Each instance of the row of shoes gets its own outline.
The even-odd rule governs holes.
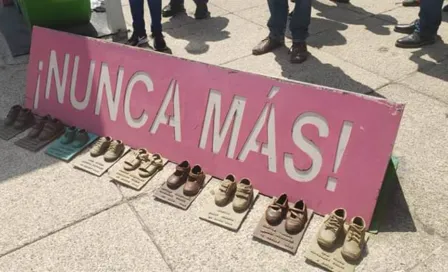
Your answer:
[[[45,141],[53,139],[56,135],[59,135],[63,131],[65,126],[64,125],[59,119],[53,118],[49,115],[47,115],[37,120],[37,121],[28,134],[29,139],[30,138],[37,138],[42,141]]]
[[[124,170],[128,171],[132,171],[138,169],[139,176],[143,178],[147,178],[151,176],[162,169],[164,165],[163,160],[160,154],[155,154],[151,155],[146,149],[139,149],[137,150],[133,150],[131,155],[124,163]]]
[[[206,176],[200,165],[195,165],[191,167],[189,161],[184,161],[176,166],[176,170],[173,174],[169,176],[166,183],[168,188],[172,190],[176,190],[183,185],[183,191],[184,195],[189,196],[193,196],[199,193],[205,182],[205,178]]]
[[[307,207],[303,200],[296,201],[293,206],[289,206],[288,196],[285,194],[283,194],[279,197],[274,199],[272,203],[268,207],[265,213],[266,220],[269,224],[274,226],[279,225],[282,221],[286,219],[285,224],[285,228],[286,232],[293,235],[300,233],[303,229],[308,219]]]
[[[6,126],[11,126],[15,128],[16,129],[22,129],[33,122],[34,120],[34,115],[31,111],[31,110],[26,108],[22,108],[20,105],[14,105],[9,111],[6,118],[5,117],[4,124]]]
[[[90,154],[92,157],[96,157],[103,156],[104,160],[107,162],[112,162],[120,158],[123,153],[125,149],[124,143],[122,141],[118,140],[114,140],[110,137],[102,137],[96,141],[93,146],[90,150]]]
[[[83,147],[89,140],[89,135],[85,129],[79,129],[73,126],[65,129],[65,133],[64,134],[60,139],[60,143],[64,145],[70,145],[77,148]]]
[[[325,248],[330,248],[334,247],[336,242],[341,235],[345,235],[344,243],[341,252],[342,256],[349,261],[355,261],[360,258],[365,242],[366,224],[363,218],[359,216],[353,217],[348,227],[348,230],[345,229],[346,213],[345,209],[340,208],[335,210],[327,216],[320,229],[317,238],[318,244]]]
[[[235,212],[243,212],[249,208],[253,200],[253,187],[250,180],[246,178],[241,179],[238,184],[234,175],[229,174],[220,184],[215,194],[215,204],[219,206],[226,206],[232,199],[232,205]]]

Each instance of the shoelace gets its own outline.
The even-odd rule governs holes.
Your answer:
[[[333,215],[332,214],[326,222],[325,225],[326,229],[329,229],[333,231],[333,232],[337,232],[340,226],[340,224],[337,217]]]
[[[108,151],[115,151],[115,150],[119,144],[118,142],[114,141],[112,143],[111,141],[110,147],[109,145]]]
[[[221,183],[220,190],[220,191],[225,192],[223,193],[227,192],[228,188],[229,190],[230,184],[233,182],[226,180],[225,180]]]
[[[96,142],[95,143],[93,148],[98,149],[100,149],[102,145],[105,141],[106,140],[100,140]]]
[[[237,191],[235,195],[238,197],[244,198],[248,198],[250,194],[251,190],[250,186],[238,186],[237,189]]]
[[[351,240],[352,240],[359,244],[361,240],[361,237],[362,229],[356,226],[357,225],[352,225],[349,227],[348,234],[348,239]]]

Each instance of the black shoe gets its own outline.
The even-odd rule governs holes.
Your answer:
[[[444,8],[442,9],[444,12],[448,12],[448,5],[444,6],[446,7],[442,7]]]
[[[180,13],[184,13],[186,11],[184,5],[185,4],[177,4],[169,3],[169,4],[165,6],[162,10],[162,16],[165,17],[171,17],[176,15]]]
[[[418,6],[420,5],[420,1],[418,0],[403,0],[402,5],[406,7],[411,7]]]
[[[132,46],[139,46],[148,43],[148,39],[147,35],[140,36],[135,33],[137,32],[133,32],[133,33],[129,39],[126,44]]]
[[[210,12],[208,10],[207,4],[203,3],[199,4],[197,4],[196,10],[194,15],[196,20],[206,19],[210,17]]]
[[[430,37],[422,37],[419,32],[415,32],[411,34],[396,41],[396,47],[403,48],[418,48],[423,46],[426,45],[434,44],[435,42],[435,38],[434,36]]]
[[[301,63],[308,59],[309,53],[307,50],[307,46],[305,42],[294,42],[289,52],[291,54],[290,61],[292,63]]]
[[[408,34],[412,34],[416,29],[418,21],[419,20],[415,20],[415,21],[409,24],[399,24],[395,26],[394,31],[400,33]]]
[[[153,40],[153,46],[156,51],[161,52],[165,52],[170,49],[168,48],[164,39],[164,36],[160,33],[154,34],[153,32],[152,36]]]

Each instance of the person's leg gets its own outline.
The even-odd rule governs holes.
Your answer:
[[[268,37],[260,42],[253,50],[252,53],[255,55],[259,55],[267,53],[283,45],[284,45],[284,40],[285,32],[288,16],[288,0],[268,0],[268,4],[270,12],[270,17],[267,24],[270,32]]]
[[[306,41],[309,35],[308,29],[310,24],[311,18],[312,0],[295,0],[295,7],[292,14],[289,27],[291,31],[293,41],[293,45],[290,51],[291,53],[291,62],[296,63],[300,63],[306,60],[309,54],[307,50]]]
[[[152,36],[154,40],[153,45],[155,50],[158,51],[166,51],[168,48],[165,41],[164,37],[162,33],[162,0],[148,0],[148,5],[150,10],[151,20],[151,28]]]
[[[132,35],[128,42],[129,45],[133,45],[134,46],[142,44],[148,42],[146,33],[144,17],[144,4],[143,0],[129,0],[133,22],[133,30],[134,30]]]
[[[414,24],[414,32],[408,36],[402,38],[396,41],[396,47],[407,48],[417,48],[425,45],[432,44],[436,41],[437,32],[441,22],[441,11],[443,4],[443,0],[427,0],[421,1],[420,8],[419,19]]]
[[[176,15],[177,14],[185,12],[184,4],[184,0],[171,0],[170,3],[163,8],[162,13],[163,17],[171,17]]]
[[[208,0],[194,0],[195,4],[196,4],[195,19],[201,20],[199,19],[205,19],[210,17],[210,13],[207,6]]]

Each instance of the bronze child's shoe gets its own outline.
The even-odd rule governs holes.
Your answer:
[[[308,219],[307,214],[307,209],[306,205],[303,200],[300,200],[295,203],[293,207],[289,207],[289,209],[287,215],[285,226],[285,230],[289,233],[293,235],[298,233],[302,230],[306,223]]]
[[[220,184],[217,191],[215,193],[215,204],[219,206],[223,206],[227,205],[235,193],[237,185],[235,180],[235,176],[231,174],[229,174]]]
[[[77,130],[76,127],[72,126],[73,127],[67,127],[64,134],[60,139],[60,143],[64,144],[68,144],[72,142],[73,142],[74,138],[75,138],[76,130]]]
[[[116,160],[121,156],[124,151],[125,148],[123,142],[119,140],[113,140],[110,144],[109,148],[108,149],[104,155],[104,160],[107,162],[112,162]]]
[[[110,137],[102,137],[96,141],[93,146],[90,150],[90,155],[93,157],[97,157],[102,155],[106,152],[109,147],[111,142],[112,142],[112,138]]]
[[[235,212],[243,212],[247,210],[252,202],[253,198],[253,188],[251,183],[249,179],[245,178],[238,183],[237,188],[233,202],[233,208]]]
[[[18,116],[22,109],[23,108],[19,105],[12,106],[8,113],[7,116],[4,120],[4,125],[7,126],[11,126],[16,120]]]
[[[13,125],[15,129],[20,129],[24,128],[28,125],[34,121],[34,116],[30,109],[22,108],[19,113],[16,119],[15,120],[14,125]]]
[[[341,253],[346,260],[353,261],[357,261],[361,256],[362,251],[364,247],[365,243],[366,223],[362,217],[354,217],[351,221],[348,230]]]
[[[31,129],[27,137],[32,138],[36,138],[39,136],[43,129],[46,123],[51,121],[51,117],[48,115],[41,118],[36,123]]]
[[[167,179],[167,187],[173,190],[175,190],[185,183],[187,179],[191,169],[190,165],[188,161],[183,161],[183,162],[177,165],[176,168],[175,172]]]
[[[143,178],[148,178],[155,174],[156,172],[160,171],[163,167],[164,166],[163,161],[160,154],[155,154],[150,157],[148,161],[143,161],[139,168],[139,176]]]
[[[84,146],[89,140],[89,135],[85,129],[79,129],[81,130],[77,130],[73,140],[72,145],[73,147],[80,148]]]
[[[60,133],[64,130],[64,126],[61,121],[58,120],[58,119],[54,119],[45,123],[44,127],[43,127],[42,131],[39,135],[39,140],[44,141],[50,140]]]
[[[345,209],[340,208],[335,210],[326,218],[321,227],[318,234],[317,239],[318,242],[322,247],[329,248],[333,247],[337,239],[343,230],[344,223],[346,219],[346,213]]]
[[[129,159],[125,160],[123,168],[127,171],[131,171],[136,169],[140,166],[143,161],[147,161],[148,159],[148,151],[145,149],[140,149],[136,150],[133,150],[131,156],[129,156]]]
[[[274,199],[273,203],[269,206],[265,213],[267,222],[271,225],[277,225],[281,223],[281,222],[284,218],[287,212],[288,208],[288,198],[286,194],[282,194],[278,199]]]
[[[197,165],[195,165],[191,170],[189,174],[186,182],[183,189],[184,195],[189,196],[193,196],[199,193],[204,183],[205,179],[205,174],[202,170],[201,166]]]

